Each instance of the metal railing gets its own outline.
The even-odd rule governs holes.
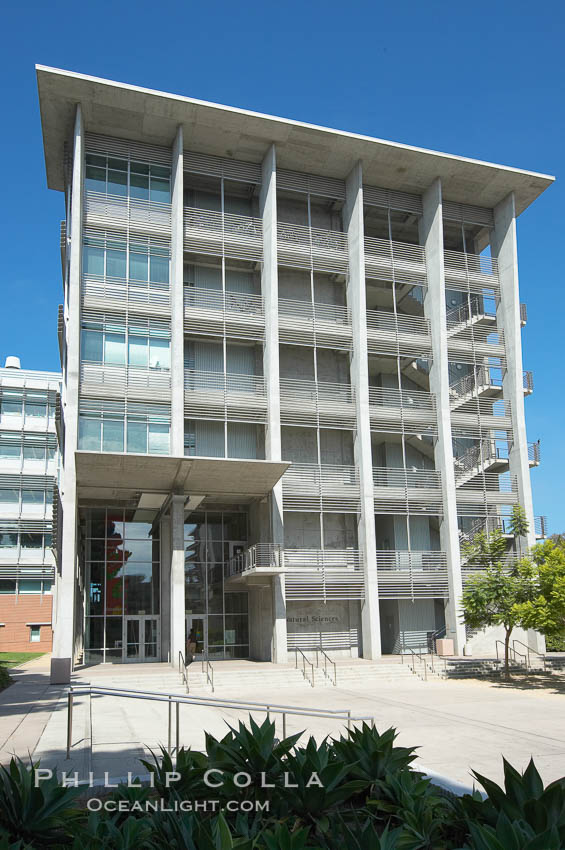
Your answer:
[[[322,648],[320,648],[315,650],[316,654],[316,667],[319,668],[319,653],[321,654],[324,660],[323,672],[325,677],[331,681],[334,686],[337,686],[337,669],[336,664]],[[327,666],[328,668],[328,663],[333,666],[333,679],[328,673]]]
[[[185,684],[187,693],[189,693],[188,671],[185,658],[183,653],[179,650],[178,656],[178,660],[179,672],[181,675],[183,680],[183,684]]]
[[[525,392],[529,393],[533,392],[534,387],[533,372],[531,371],[523,371],[523,387]]]
[[[224,253],[229,256],[245,259],[262,259],[262,219],[253,217],[184,206],[183,213],[184,245],[185,250],[192,248],[208,249],[213,252]]]
[[[294,322],[299,322],[304,321],[318,323],[326,323],[344,325],[351,325],[351,317],[350,312],[346,306],[326,304],[318,302],[304,301],[293,299],[279,298],[278,305],[280,318],[284,317],[289,318]]]
[[[369,403],[371,406],[400,408],[401,407],[410,410],[424,410],[435,411],[435,397],[433,394],[419,390],[400,390],[391,388],[369,387]]]
[[[444,264],[447,277],[454,275],[458,277],[462,275],[466,277],[488,276],[496,279],[498,276],[498,262],[496,258],[486,255],[478,255],[451,250],[446,250],[444,253]],[[494,281],[489,280],[488,286],[492,288]]]
[[[232,313],[236,316],[243,315],[262,316],[264,307],[262,296],[250,293],[215,290],[195,287],[184,284],[184,300],[185,318],[189,317],[191,311],[197,310],[205,312],[220,313]]]
[[[526,654],[520,652],[510,645],[508,647],[508,653],[509,663],[513,663],[517,665],[527,667],[527,658]],[[505,645],[504,641],[496,639],[495,643],[497,662],[504,662],[505,658]],[[502,646],[502,658],[500,657],[499,646]]]
[[[298,654],[300,653],[302,660],[302,672],[304,679],[310,683],[313,688],[315,685],[315,668],[314,663],[310,661],[302,650],[298,648],[295,648],[295,669],[298,669]],[[311,680],[307,673],[307,665],[309,665],[311,672]]]
[[[527,307],[525,303],[520,303],[520,321],[523,327],[527,322]]]
[[[215,690],[214,685],[214,670],[212,664],[207,657],[202,656],[202,672],[206,674],[207,684],[210,684],[212,692]]]
[[[246,570],[260,568],[283,568],[283,553],[280,544],[268,543],[257,543],[230,559],[226,564],[227,576],[239,574]]]
[[[446,316],[448,330],[460,324],[467,323],[475,318],[488,317],[496,317],[496,310],[488,307],[483,297],[475,294],[471,296],[469,300],[465,300],[464,302],[448,311]]]
[[[413,675],[419,675],[421,674],[416,672],[416,658],[422,666],[423,670],[423,679],[427,682],[427,664],[423,654],[414,650],[410,647],[403,646],[401,654],[401,663],[404,664],[404,653],[409,652],[408,662],[412,669]]]
[[[389,332],[394,334],[421,335],[430,335],[430,325],[428,319],[420,316],[414,316],[407,314],[396,314],[392,312],[373,310],[366,310],[368,332],[374,331],[381,332]]]
[[[528,459],[535,465],[539,465],[541,457],[540,445],[539,441],[531,443],[528,443]]]
[[[96,394],[124,396],[140,396],[145,399],[158,400],[166,400],[170,399],[171,381],[171,375],[169,367],[141,367],[98,363],[83,361],[80,367],[80,382],[82,391]]]
[[[546,672],[546,655],[525,643],[517,639],[513,639],[512,644],[513,650],[516,643],[526,649],[526,661],[528,669],[531,669],[531,653],[541,658],[544,672]]]
[[[502,388],[502,378],[497,375],[492,373],[488,367],[480,367],[473,372],[467,375],[450,385],[449,392],[452,399],[459,398],[486,388]]]
[[[438,470],[419,468],[373,467],[373,482],[375,487],[382,488],[400,488],[405,489],[412,488],[437,489],[441,487],[441,472]]]
[[[67,692],[67,737],[66,758],[69,759],[72,746],[73,714],[75,697],[87,695],[90,699],[94,696],[109,696],[168,703],[168,720],[167,753],[173,754],[172,737],[172,706],[176,706],[175,731],[176,745],[174,749],[178,753],[180,746],[180,705],[206,706],[247,712],[264,711],[268,718],[271,713],[282,715],[283,738],[286,738],[287,725],[286,720],[287,716],[294,716],[335,719],[345,721],[349,730],[352,722],[368,722],[374,726],[374,718],[370,716],[353,716],[350,709],[330,709],[308,708],[269,703],[207,697],[164,694],[160,692],[103,687],[86,684],[71,686]]]

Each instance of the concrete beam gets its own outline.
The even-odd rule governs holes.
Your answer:
[[[56,609],[54,621],[53,650],[51,662],[51,683],[56,684],[69,682],[74,661],[75,629],[80,626],[75,621],[76,600],[75,593],[77,569],[77,513],[75,451],[78,444],[78,417],[80,350],[80,331],[81,311],[80,307],[84,164],[84,124],[81,104],[76,105],[73,141],[73,155],[70,209],[70,256],[67,286],[66,313],[67,367],[63,384],[62,399],[65,428],[65,441],[61,487],[61,499],[63,512],[62,531],[61,573],[57,583]]]
[[[515,200],[512,193],[494,208],[494,228],[491,234],[491,252],[498,260],[501,299],[497,311],[497,322],[503,330],[507,364],[503,380],[503,394],[505,399],[510,402],[512,414],[513,440],[509,456],[510,473],[517,481],[519,501],[525,511],[529,524],[529,533],[522,543],[523,548],[532,547],[536,542],[525,417],[524,404],[522,352],[516,228]]]
[[[171,299],[171,456],[184,456],[184,310],[183,277],[183,136],[182,127],[178,127],[172,152],[171,255],[171,277],[170,281]]]
[[[181,650],[185,655],[185,581],[184,568],[185,564],[184,553],[184,507],[185,499],[184,495],[172,495],[170,518],[171,543],[170,578],[169,586],[170,598],[170,662],[174,667],[178,662],[178,654]],[[165,563],[160,567],[166,570],[169,565]]]
[[[435,468],[441,471],[443,510],[444,514],[440,529],[440,544],[447,557],[449,596],[446,612],[447,637],[453,639],[455,652],[461,655],[466,640],[465,627],[461,620],[460,604],[462,593],[462,581],[460,552],[449,396],[449,377],[446,314],[441,181],[437,178],[423,195],[423,211],[420,242],[424,245],[426,262],[428,287],[424,305],[425,314],[430,322],[432,345],[432,364],[430,372],[430,391],[436,396],[438,435],[435,447]]]
[[[347,285],[347,300],[352,322],[353,347],[351,361],[351,379],[355,394],[357,425],[354,446],[355,465],[359,469],[361,500],[361,510],[358,526],[358,542],[362,553],[365,584],[365,599],[361,607],[362,645],[362,655],[366,658],[375,658],[381,655],[381,646],[376,549],[369,400],[366,297],[364,251],[363,178],[361,162],[357,162],[346,180],[346,201],[344,207],[344,225],[348,238],[349,264],[349,277]]]
[[[263,250],[262,289],[265,314],[264,372],[267,392],[267,422],[265,438],[265,459],[272,461],[281,461],[281,451],[278,310],[277,205],[276,188],[276,151],[273,143],[262,161],[262,180],[259,200],[262,223]],[[287,659],[286,607],[284,593],[284,576],[273,576],[272,581],[272,660],[277,663],[285,663]],[[273,487],[270,497],[270,541],[284,546],[282,481]]]

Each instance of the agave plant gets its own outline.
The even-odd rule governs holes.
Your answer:
[[[479,795],[465,796],[461,801],[461,806],[468,817],[496,828],[501,814],[505,815],[509,822],[522,821],[534,830],[535,834],[543,834],[555,828],[562,844],[565,847],[565,779],[559,779],[545,787],[532,759],[529,763],[524,773],[520,774],[508,761],[504,760],[504,788],[478,773],[472,773],[487,793],[487,800],[482,800]]]
[[[152,776],[152,781],[158,796],[166,800],[171,798],[196,799],[202,799],[209,796],[209,790],[204,781],[204,774],[209,765],[205,754],[181,747],[178,752],[175,765],[173,762],[171,756],[162,746],[160,757],[153,753],[153,762],[141,760],[141,762]],[[171,782],[170,778],[174,772],[180,775],[179,781]]]
[[[351,729],[347,737],[342,737],[334,743],[334,750],[343,763],[349,765],[350,775],[355,778],[362,779],[373,782],[406,769],[416,757],[415,748],[396,746],[397,733],[394,728],[390,728],[381,734],[373,727],[363,723],[362,727]]]
[[[471,843],[466,845],[464,850],[562,850],[563,846],[556,827],[552,827],[540,833],[522,821],[511,822],[505,814],[501,813],[498,818],[495,827],[471,822],[469,827]]]
[[[366,778],[355,779],[351,778],[351,765],[343,762],[336,755],[334,747],[324,740],[319,746],[312,736],[305,747],[298,748],[287,757],[285,767],[289,774],[288,785],[297,787],[287,787],[279,790],[277,796],[283,797],[288,810],[308,822],[316,821],[318,829],[323,832],[326,828],[322,815],[338,805],[342,805],[361,792],[368,788],[369,782]]]
[[[64,841],[71,833],[72,827],[84,816],[73,805],[76,798],[81,792],[81,788],[61,787],[56,776],[36,782],[39,763],[27,766],[21,759],[12,758],[9,767],[0,767],[0,826],[10,839],[20,839],[33,844],[34,848],[50,845]]]

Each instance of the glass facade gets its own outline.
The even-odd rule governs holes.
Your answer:
[[[84,509],[81,514],[82,543],[85,568],[85,609],[86,621],[85,644],[85,663],[93,663],[105,661],[116,662],[134,658],[138,660],[156,660],[158,656],[158,638],[160,606],[160,538],[158,526],[153,524],[155,512],[106,508]],[[132,639],[138,634],[137,642]]]
[[[247,592],[233,592],[226,588],[224,564],[247,547],[247,514],[243,512],[205,512],[191,513],[184,526],[185,566],[185,601],[188,629],[193,628],[196,634],[198,653],[207,653],[210,660],[224,658],[247,658],[249,653],[248,604]]]

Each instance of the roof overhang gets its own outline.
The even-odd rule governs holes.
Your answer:
[[[492,208],[513,191],[518,215],[555,180],[552,176],[462,157],[216,104],[39,65],[37,73],[48,187],[58,190],[64,190],[63,161],[63,143],[71,140],[77,103],[81,104],[87,131],[171,147],[179,125],[183,127],[185,149],[252,162],[260,162],[273,142],[281,145],[277,150],[277,167],[329,177],[344,179],[358,160],[362,160],[364,182],[372,186],[421,194],[438,177],[442,179],[444,197],[450,201]]]
[[[180,494],[190,497],[198,496],[220,498],[224,497],[228,501],[237,499],[242,502],[258,500],[267,496],[289,466],[289,462],[208,458],[174,457],[77,451],[75,455],[77,489],[79,498],[112,500],[141,499],[148,501],[148,494]]]

